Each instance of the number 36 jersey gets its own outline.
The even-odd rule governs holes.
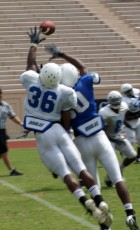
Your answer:
[[[26,115],[33,116],[42,119],[52,121],[60,121],[61,117],[61,111],[66,111],[72,108],[76,107],[77,101],[77,97],[75,91],[69,87],[60,84],[56,87],[52,89],[48,89],[42,85],[41,80],[40,82],[39,74],[32,70],[28,70],[30,71],[25,71],[20,77],[20,81],[24,86],[26,90],[26,97],[24,102],[25,112],[26,110]]]

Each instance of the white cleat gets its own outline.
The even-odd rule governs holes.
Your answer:
[[[92,199],[88,199],[90,200],[87,200],[85,204],[88,210],[89,210],[93,213],[92,214],[98,222],[100,224],[104,224],[108,229],[112,223],[112,219],[113,219],[112,215],[110,214],[108,210],[108,206],[105,202],[101,202],[100,206],[101,204],[101,206],[98,207],[100,208],[96,207],[96,206],[93,200]]]
[[[109,228],[111,226],[113,219],[113,215],[110,213],[108,205],[106,202],[102,201],[99,206],[99,208],[102,212],[105,218],[105,221],[103,223],[105,226]]]
[[[136,219],[134,215],[131,215],[127,217],[126,222],[127,228],[128,226],[130,230],[140,230],[136,222]]]

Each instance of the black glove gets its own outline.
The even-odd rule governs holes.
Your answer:
[[[29,36],[32,44],[38,45],[39,43],[46,39],[46,37],[42,37],[40,36],[41,32],[41,30],[38,30],[36,26],[34,28],[30,28],[30,29],[27,33]]]
[[[27,137],[30,131],[29,130],[25,130],[19,134],[16,138],[16,139],[25,138]]]
[[[46,50],[49,54],[53,55],[52,56],[49,60],[59,57],[62,57],[63,56],[63,52],[58,49],[60,48],[57,48],[55,44],[52,43],[50,44],[45,45],[45,52]]]

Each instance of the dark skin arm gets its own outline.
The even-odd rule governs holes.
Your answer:
[[[61,114],[61,123],[63,127],[64,127],[66,131],[69,131],[71,126],[70,123],[70,119],[71,115],[70,114],[70,110],[66,111],[62,111]]]
[[[30,28],[30,29],[27,33],[30,38],[31,44],[28,54],[27,59],[27,65],[26,70],[33,70],[39,73],[40,71],[40,70],[37,64],[36,59],[36,53],[38,44],[42,42],[42,41],[46,39],[45,37],[41,37],[40,34],[41,36],[41,31],[35,26],[34,28]]]
[[[83,64],[85,63],[83,63],[78,59],[71,56],[65,53],[62,54],[64,55],[60,56],[67,61],[72,64],[79,70],[80,76],[82,76],[88,72],[86,66]]]
[[[133,113],[128,110],[126,113],[125,117],[125,121],[127,121],[139,118],[140,116],[140,112]]]
[[[36,55],[37,47],[35,46],[31,46],[28,53],[27,60],[27,65],[26,70],[33,70],[37,72],[39,72],[39,68],[36,61]]]

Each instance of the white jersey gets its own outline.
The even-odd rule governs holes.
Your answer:
[[[27,96],[26,97],[24,107],[25,105],[26,115],[31,116],[33,121],[34,117],[39,120],[43,119],[47,120],[44,122],[50,121],[54,121],[51,126],[43,132],[37,131],[35,133],[36,142],[41,161],[42,161],[49,170],[64,179],[65,176],[71,173],[70,168],[75,172],[78,178],[81,171],[87,169],[82,161],[80,153],[74,144],[69,135],[59,122],[61,118],[61,111],[66,111],[76,106],[77,98],[75,91],[72,89],[63,85],[59,85],[59,86],[53,89],[48,89],[42,86],[40,81],[39,76],[35,71],[30,70],[25,72],[20,76],[20,80],[24,86],[27,92]]]
[[[133,92],[134,98],[139,98],[140,96],[140,90],[136,88],[133,88]],[[122,95],[122,101],[126,102],[128,105],[130,102],[132,97],[127,97],[129,96]]]
[[[122,134],[124,119],[125,114],[128,109],[128,107],[126,103],[122,102],[120,108],[119,113],[114,112],[110,107],[111,106],[107,105],[103,107],[99,110],[99,112],[102,116],[105,124],[105,131],[109,139],[118,139],[122,138]]]
[[[26,114],[27,115],[33,116],[38,118],[47,120],[52,121],[60,121],[61,117],[61,111],[66,111],[70,109],[75,107],[77,102],[77,98],[76,94],[74,90],[66,86],[59,84],[59,86],[55,88],[51,89],[48,89],[42,85],[39,76],[35,71],[30,70],[25,72],[20,76],[20,80],[24,86],[26,90],[27,95],[24,103]]]
[[[140,118],[136,118],[138,119],[135,119],[127,121],[128,125],[129,125],[134,129],[130,129],[130,128],[126,126],[125,129],[126,135],[128,139],[132,144],[136,142],[136,138],[139,146],[140,146],[140,130],[139,132],[140,128]],[[140,90],[136,88],[133,88],[133,94],[135,98],[139,98],[140,96]],[[132,98],[131,97],[123,96],[122,99],[122,101],[126,102],[128,104],[130,103]]]
[[[101,114],[104,120],[105,124],[105,131],[108,137],[111,142],[112,146],[114,149],[119,151],[126,157],[131,159],[132,158],[136,157],[136,152],[133,147],[130,143],[125,137],[123,131],[123,126],[124,128],[123,122],[124,124],[124,118],[125,114],[128,109],[128,107],[126,103],[122,102],[120,108],[119,113],[115,113],[110,107],[109,105],[106,106],[100,109],[99,113]]]

